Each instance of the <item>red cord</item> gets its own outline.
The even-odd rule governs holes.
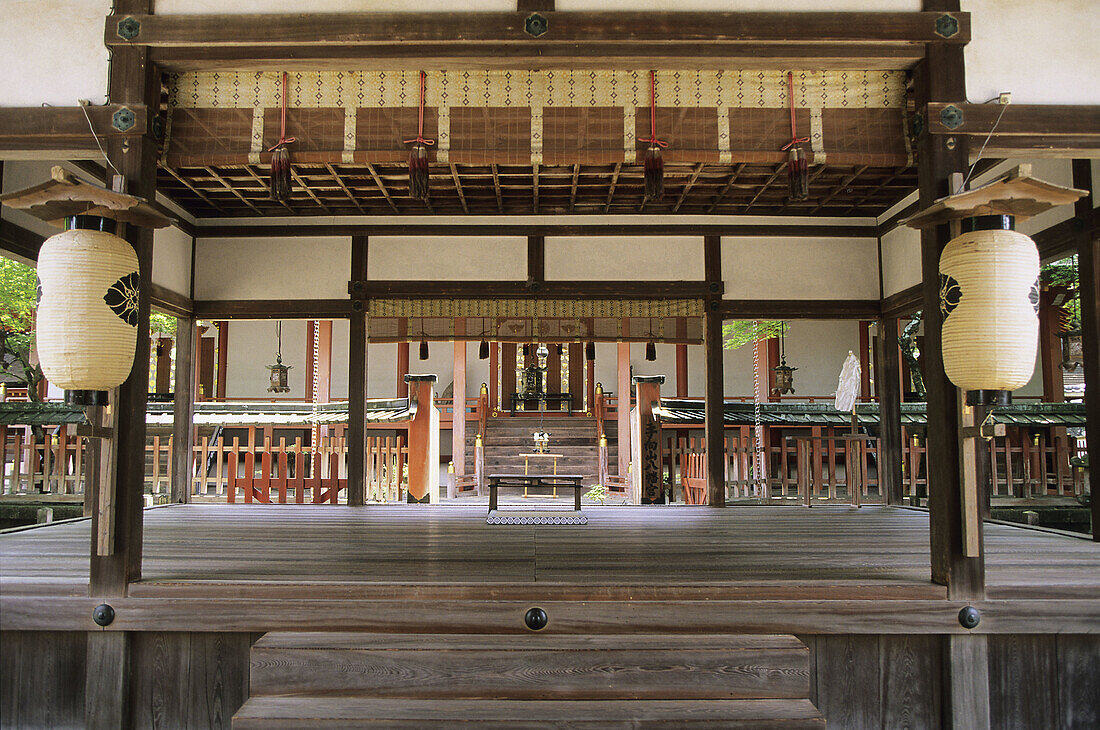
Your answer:
[[[282,78],[281,123],[280,136],[279,141],[267,151],[272,152],[282,146],[296,141],[296,139],[286,137],[287,90],[288,82],[288,77],[286,72],[282,72]]]
[[[796,130],[796,123],[793,92],[793,73],[788,71],[788,92],[789,102],[792,140],[780,149],[786,150],[797,144],[808,142],[810,141],[809,137],[798,137]]]
[[[668,147],[668,142],[658,139],[656,135],[655,97],[655,71],[650,71],[651,81],[651,136],[648,138],[644,138],[639,141],[656,145],[663,148]]]
[[[426,80],[426,72],[420,70],[420,91],[419,106],[418,129],[418,137],[414,139],[402,140],[406,144],[415,143],[427,145],[435,145],[434,140],[424,138],[423,133],[425,100]]]

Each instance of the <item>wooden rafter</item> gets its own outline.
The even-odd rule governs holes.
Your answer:
[[[498,166],[492,163],[491,168],[494,189],[496,197],[497,209],[499,213],[503,213],[503,208],[502,195],[498,171]]]
[[[697,163],[689,179],[685,184],[677,201],[672,208],[672,212],[677,213],[691,189],[695,184],[703,170],[705,164],[701,163]]]
[[[400,211],[373,165],[368,163],[366,167],[369,173],[380,191],[395,213],[400,213]]]
[[[747,165],[747,163],[740,163],[735,169],[726,182],[723,187],[707,209],[706,212],[709,213],[713,212],[719,204],[733,187],[735,182]]]
[[[449,167],[458,197],[464,213],[469,215],[469,210],[456,165],[450,162]]]
[[[758,200],[787,167],[787,162],[778,164],[772,174],[760,188],[750,202],[744,206],[744,212],[747,212]]]
[[[202,168],[218,182],[251,209],[262,216],[262,212],[238,190],[235,188],[211,167],[207,166]]]
[[[540,165],[536,163],[532,167],[532,184],[533,206],[533,210],[535,214],[539,214],[539,179]]]
[[[824,165],[820,165],[808,176],[808,186],[811,185],[825,172],[826,168]],[[789,197],[780,205],[776,212],[777,214],[787,209],[792,202]]]
[[[615,163],[613,171],[606,201],[603,212],[606,214],[609,210],[612,203],[622,167],[622,163]]]
[[[303,178],[298,173],[291,164],[290,171],[292,176],[295,180],[318,206],[327,213],[331,213],[330,209],[326,206],[314,192]]]
[[[348,198],[360,213],[364,213],[364,210],[331,163],[326,163],[325,166],[328,171],[332,176]]]
[[[270,187],[267,181],[266,181],[259,175],[253,169],[251,165],[246,165],[244,168],[254,180],[260,183],[260,184],[270,198]],[[296,214],[294,207],[290,206],[288,201],[280,200],[278,202],[292,214]]]
[[[220,212],[224,212],[223,208],[215,203],[202,192],[195,187],[175,170],[171,167],[165,165],[160,169],[164,169],[168,174],[187,188],[212,208]]]
[[[570,213],[574,212],[575,208],[577,190],[579,178],[580,166],[579,164],[573,164],[572,177],[569,206]]]
[[[842,191],[847,188],[849,184],[857,178],[866,170],[868,166],[861,166],[853,173],[847,177],[838,185],[823,199],[819,203],[811,212],[811,214],[815,213],[820,210],[837,195]]]

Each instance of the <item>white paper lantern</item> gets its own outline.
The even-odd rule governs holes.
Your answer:
[[[42,245],[38,260],[37,348],[43,372],[50,382],[66,390],[109,390],[122,384],[129,375],[134,361],[138,319],[138,260],[133,248],[124,240],[113,234],[95,230],[66,230],[49,238]]]
[[[940,302],[942,318],[942,352],[946,376],[963,391],[995,390],[1010,391],[1023,387],[1030,381],[1034,369],[1038,337],[1038,296],[1039,256],[1033,240],[1022,234],[1011,230],[975,230],[958,236],[947,244],[940,256]]]

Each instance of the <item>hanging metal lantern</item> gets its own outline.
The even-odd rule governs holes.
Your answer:
[[[264,366],[270,371],[270,382],[267,392],[284,393],[290,392],[290,387],[288,381],[288,372],[291,366],[284,365],[281,358],[281,321],[276,323],[277,345],[276,364]]]
[[[919,228],[961,219],[963,232],[945,245],[939,260],[940,288],[941,342],[944,371],[951,382],[967,393],[967,401],[972,404],[1007,401],[1008,392],[1025,386],[1032,377],[1038,344],[1039,316],[1039,256],[1033,240],[1014,230],[1015,216],[1031,216],[1057,205],[1075,201],[1083,192],[1031,179],[1027,165],[1001,181],[940,200],[908,221],[908,225]]]
[[[489,358],[490,350],[488,341],[482,340],[479,346],[479,356],[478,354],[480,360],[485,360]]]
[[[774,395],[794,394],[795,390],[793,386],[793,372],[798,369],[788,366],[785,359],[785,333],[787,325],[783,321],[780,328],[780,336],[781,364],[773,369],[776,386],[772,391]]]
[[[167,226],[171,222],[141,198],[83,182],[59,166],[51,169],[51,181],[0,196],[1,202],[66,230],[43,242],[38,258],[36,334],[39,359],[46,380],[69,391],[72,403],[97,404],[105,401],[105,392],[122,384],[129,376],[134,361],[140,314],[140,283],[138,259],[132,246],[114,233],[119,222],[153,229]]]
[[[1061,366],[1066,372],[1074,372],[1079,366],[1083,366],[1083,342],[1081,329],[1071,331],[1067,331],[1061,335],[1062,345],[1063,359]]]
[[[536,350],[536,356],[541,360],[545,360],[549,355],[549,351],[546,345],[540,342]]]

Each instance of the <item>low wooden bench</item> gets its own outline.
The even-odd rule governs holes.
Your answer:
[[[582,486],[581,481],[584,475],[576,474],[513,474],[493,474],[488,476],[489,494],[489,512],[498,509],[498,489],[503,488],[531,489],[536,488],[573,488],[575,493],[574,511],[581,511],[581,496],[586,487]]]

